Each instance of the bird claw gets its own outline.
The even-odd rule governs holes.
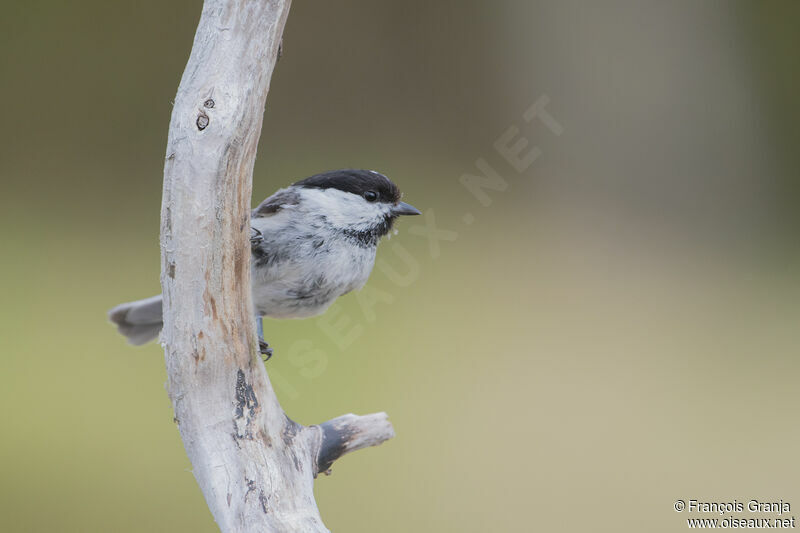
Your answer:
[[[259,337],[259,350],[261,355],[264,362],[268,361],[273,355],[273,351],[265,340]]]
[[[251,247],[257,246],[263,242],[263,234],[257,229],[251,227],[250,239]]]

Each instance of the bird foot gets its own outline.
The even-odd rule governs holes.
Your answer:
[[[251,247],[257,246],[263,242],[263,235],[260,230],[251,227],[250,238]]]
[[[270,348],[268,344],[263,338],[259,338],[259,350],[261,355],[264,362],[268,361],[272,356],[274,351]]]

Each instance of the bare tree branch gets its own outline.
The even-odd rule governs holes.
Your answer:
[[[319,471],[327,471],[334,460],[345,453],[386,440],[394,434],[385,414],[365,416],[345,415],[319,426],[305,427],[292,422],[281,409],[260,358],[254,328],[250,289],[249,217],[252,173],[268,90],[291,0],[205,0],[192,51],[178,90],[171,118],[165,168],[161,221],[162,285],[164,300],[164,328],[162,334],[168,377],[168,389],[182,438],[196,478],[213,515],[223,532],[326,532],[313,497],[313,479]]]
[[[346,454],[366,447],[378,445],[394,436],[394,430],[385,412],[362,416],[352,414],[343,415],[317,426],[311,426],[320,430],[320,438],[316,460],[316,473],[327,473],[335,460]]]

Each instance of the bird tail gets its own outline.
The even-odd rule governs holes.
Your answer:
[[[163,326],[162,309],[162,296],[158,295],[153,297],[142,300],[120,304],[108,312],[109,319],[116,325],[119,332],[127,338],[128,342],[134,345],[141,345],[157,338]]]

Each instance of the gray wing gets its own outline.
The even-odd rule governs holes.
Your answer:
[[[290,187],[278,191],[266,199],[256,208],[251,212],[251,249],[253,261],[256,267],[270,267],[287,259],[288,249],[284,240],[283,229],[290,220],[286,216],[276,217],[274,216],[285,209],[298,205],[300,201],[300,195]],[[275,241],[280,235],[280,242]]]
[[[262,218],[271,216],[277,213],[286,206],[297,205],[300,200],[299,194],[295,191],[290,189],[281,189],[260,203],[251,213],[251,218]]]

